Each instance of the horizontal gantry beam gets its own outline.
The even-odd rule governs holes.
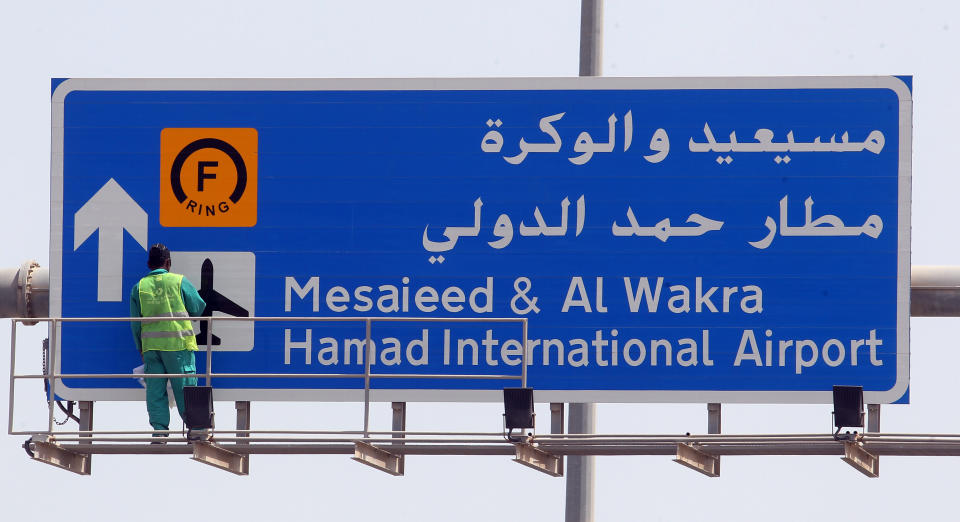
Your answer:
[[[844,441],[835,440],[831,435],[728,435],[688,436],[622,435],[608,437],[598,436],[547,435],[532,437],[527,443],[539,450],[558,456],[577,455],[612,456],[675,455],[679,444],[689,445],[706,454],[714,456],[783,455],[844,455]],[[502,438],[454,437],[433,440],[417,438],[408,434],[401,445],[393,438],[339,439],[332,441],[321,438],[271,436],[256,438],[219,437],[213,442],[237,454],[355,454],[356,441],[398,455],[516,455],[515,444]],[[960,456],[960,435],[888,435],[871,433],[859,435],[859,444],[873,455],[910,456]],[[98,437],[95,432],[89,437],[49,437],[62,449],[83,454],[193,454],[193,445],[172,437],[163,445],[148,444],[149,439],[130,437],[128,442],[115,434]]]
[[[667,435],[596,435],[554,434],[529,437],[521,441],[511,441],[501,435],[451,434],[419,436],[407,432],[401,444],[393,435],[352,439],[341,436],[285,435],[278,432],[244,432],[242,437],[225,435],[209,442],[193,443],[174,437],[167,438],[164,444],[151,444],[151,438],[136,434],[84,432],[59,435],[37,434],[25,446],[34,459],[82,474],[89,474],[89,459],[92,454],[134,455],[182,454],[204,463],[241,475],[249,474],[249,456],[255,454],[352,455],[355,460],[394,475],[403,475],[402,458],[409,455],[513,456],[515,461],[552,476],[563,476],[563,456],[673,456],[675,461],[708,476],[719,476],[719,456],[804,456],[811,455],[838,456],[866,476],[875,477],[879,474],[879,456],[960,456],[960,434],[858,434],[838,440],[831,435],[801,434],[671,436]]]

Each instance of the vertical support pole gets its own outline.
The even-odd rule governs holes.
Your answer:
[[[565,424],[564,403],[550,403],[551,417],[551,434],[563,434]],[[564,472],[564,457],[560,455],[558,463],[558,471],[561,476]]]
[[[593,522],[593,514],[595,456],[569,456],[567,460],[568,472],[566,483],[566,522]],[[581,17],[579,71],[579,76],[600,76],[602,72],[602,46],[603,0],[581,0]],[[569,407],[569,433],[594,433],[596,424],[596,405],[591,403],[571,403]]]
[[[593,522],[593,512],[595,468],[594,456],[579,456],[569,455],[567,459],[568,472],[566,482],[566,507],[565,522]],[[572,434],[590,434],[596,432],[596,404],[570,403],[569,410],[568,432]]]
[[[721,434],[721,403],[707,403],[708,419],[707,434]],[[720,472],[720,456],[716,456],[715,472],[718,476]]]
[[[867,424],[867,432],[877,433],[880,432],[880,404],[867,404],[867,411],[868,415]],[[879,457],[876,457],[874,468],[874,473],[878,475],[879,473]]]
[[[206,386],[212,386],[212,380],[211,376],[212,370],[212,341],[213,319],[211,315],[210,317],[206,318],[207,322],[206,354]]]
[[[707,434],[721,434],[721,403],[707,403],[708,417],[708,423]]]
[[[868,404],[868,412],[867,432],[880,432],[880,404]]]
[[[369,437],[369,408],[370,386],[371,347],[371,319],[365,319],[365,352],[364,361],[365,365],[364,382],[364,409],[363,436],[365,439]]]
[[[581,0],[581,9],[580,49],[579,60],[579,76],[602,76],[602,56],[603,0]]]
[[[235,406],[237,414],[236,420],[237,438],[244,438],[249,437],[250,421],[250,401],[236,401]],[[237,442],[239,445],[240,441]]]
[[[93,431],[93,427],[94,401],[78,401],[79,411],[79,431]],[[85,435],[81,433],[80,438],[91,438],[90,434]],[[80,444],[91,444],[93,441],[81,441]]]
[[[50,377],[56,373],[57,363],[56,357],[58,342],[58,323],[57,319],[52,319],[51,323],[52,327],[50,337],[50,349],[48,353],[48,359],[49,365],[45,372],[48,381],[50,385],[48,400],[48,433],[53,434],[54,418],[54,410],[53,406],[56,394],[56,387],[57,379]]]
[[[94,401],[78,401],[79,411],[79,431],[93,431],[94,421]],[[86,470],[89,474],[92,466],[92,455],[86,455]],[[80,434],[81,439],[80,444],[92,444],[92,440],[84,441],[81,438],[91,438],[93,434],[81,435]]]
[[[15,384],[16,350],[16,337],[17,321],[12,319],[11,322],[11,357],[9,371],[9,387],[8,424],[8,435],[13,433],[13,425],[15,401],[14,402],[15,388]]]
[[[565,419],[564,410],[564,403],[550,403],[551,415],[551,434],[564,434],[564,423]]]
[[[397,432],[402,432],[406,430],[406,402],[392,402],[392,431]],[[404,475],[405,454],[397,452],[399,454],[398,469],[399,475]],[[406,436],[401,433],[394,433],[393,438],[398,439],[402,439]],[[403,446],[404,442],[395,442],[393,446]]]
[[[526,318],[522,318],[522,344],[524,348],[523,351],[523,363],[521,377],[521,387],[526,388],[527,387],[527,380],[528,366],[530,363],[530,351],[528,348],[528,322]]]

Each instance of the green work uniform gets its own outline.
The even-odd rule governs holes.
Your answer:
[[[157,317],[163,320],[130,323],[136,344],[143,358],[145,374],[196,374],[195,353],[198,349],[194,329],[189,318],[201,315],[206,305],[189,280],[178,274],[169,273],[163,269],[156,269],[140,280],[131,291],[131,317]],[[169,430],[169,411],[166,378],[145,379],[147,408],[150,424],[156,430]],[[183,386],[196,386],[197,378],[169,378],[180,417],[184,416]]]

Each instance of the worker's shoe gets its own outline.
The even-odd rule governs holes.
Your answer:
[[[153,437],[157,440],[155,440],[149,443],[152,445],[162,445],[166,444],[167,440],[166,439],[168,435],[166,434],[154,434]]]
[[[211,436],[208,430],[204,429],[188,429],[187,436],[187,440],[190,442],[202,442],[210,440]]]

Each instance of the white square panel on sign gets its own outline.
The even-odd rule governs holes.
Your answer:
[[[171,252],[171,272],[182,274],[192,282],[207,305],[202,315],[216,317],[255,317],[255,254],[251,252]],[[254,345],[254,323],[250,321],[214,321],[211,339],[213,351],[251,351]],[[207,330],[204,323],[195,324],[198,345],[203,349],[207,341]]]

